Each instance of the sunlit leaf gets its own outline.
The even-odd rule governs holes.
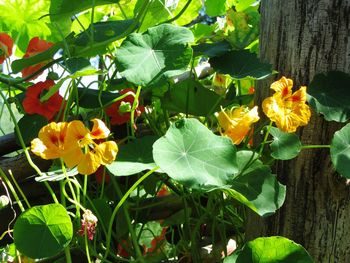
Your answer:
[[[286,238],[277,236],[270,237],[264,237],[258,238],[245,244],[243,248],[237,251],[232,255],[224,259],[224,263],[291,263],[312,263],[314,262],[306,250],[300,245]]]
[[[242,12],[238,12],[231,9],[227,14],[227,36],[225,39],[231,44],[233,48],[238,50],[243,49],[251,43],[258,38],[259,32],[259,25],[260,15],[257,10],[251,8]]]
[[[332,71],[325,74],[322,73],[315,75],[308,88],[307,92],[310,96],[308,99],[311,106],[319,113],[323,114],[324,118],[329,121],[345,122],[350,119],[350,103],[349,105],[350,97],[350,75],[343,72],[337,71]]]
[[[273,137],[273,141],[270,145],[272,152],[271,151],[271,156],[276,159],[283,160],[288,160],[293,158],[297,156],[299,153],[301,149],[301,143],[298,136],[296,134],[292,133],[285,133],[274,127],[270,127],[270,133]]]
[[[175,72],[178,74],[184,71],[187,67],[192,57],[192,49],[188,46],[188,42],[193,42],[193,35],[191,31],[185,28],[175,26],[168,24],[164,24],[159,26],[148,29],[145,33],[141,34],[137,33],[130,34],[123,42],[117,53],[117,57],[116,61],[121,75],[126,78],[129,82],[139,85],[146,86],[151,84],[155,85],[161,78],[165,79]]]
[[[18,251],[31,258],[42,258],[54,256],[64,249],[70,242],[73,236],[73,228],[71,220],[65,208],[60,204],[46,204],[48,205],[36,206],[28,209],[19,216],[14,226],[14,241]]]
[[[350,124],[348,124],[345,126],[340,130],[334,133],[334,136],[331,143],[330,154],[331,152],[331,159],[334,166],[337,171],[341,175],[346,178],[350,178]]]
[[[153,157],[157,165],[172,178],[177,181],[188,187],[204,191],[212,190],[216,188],[226,187],[231,181],[235,172],[237,172],[236,157],[236,147],[231,143],[230,139],[215,135],[206,127],[196,119],[182,119],[171,125],[165,136],[157,140],[153,146]]]

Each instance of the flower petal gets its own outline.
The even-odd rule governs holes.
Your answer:
[[[113,141],[109,141],[102,143],[97,146],[96,145],[95,152],[100,156],[101,162],[101,164],[105,165],[108,164],[112,163],[115,159],[118,152],[118,148],[117,144]]]
[[[94,119],[92,120],[93,124],[93,127],[91,132],[90,133],[90,137],[93,139],[104,139],[108,137],[110,133],[110,131],[102,120],[98,119]]]

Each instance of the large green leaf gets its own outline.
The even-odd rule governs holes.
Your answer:
[[[157,140],[153,146],[153,157],[157,165],[172,178],[177,181],[188,187],[204,191],[225,187],[231,182],[234,173],[238,171],[236,163],[236,148],[228,138],[215,135],[206,127],[196,119],[182,119],[171,125],[165,136]]]
[[[197,45],[192,47],[194,52],[195,57],[196,56],[203,55],[210,57],[220,56],[230,51],[231,49],[229,42],[225,41],[220,41],[222,42],[206,43],[201,43]]]
[[[104,53],[108,45],[113,42],[126,36],[126,32],[137,28],[135,21],[131,19],[127,20],[122,20],[99,22],[95,23],[89,26],[89,28],[84,31],[77,36],[74,42],[73,50],[75,54],[83,55],[94,56],[100,53]]]
[[[258,238],[245,244],[243,248],[237,251],[232,255],[224,259],[224,263],[312,263],[314,262],[306,250],[300,245],[286,238],[278,236],[274,236],[270,237],[264,237]]]
[[[144,34],[134,33],[126,38],[117,52],[116,61],[120,74],[133,84],[145,86],[158,84],[161,79],[164,81],[172,74],[178,74],[184,71],[187,67],[192,57],[192,49],[188,46],[188,42],[193,42],[193,35],[191,31],[185,28],[175,26],[168,24],[164,24],[148,29]]]
[[[270,133],[273,137],[273,141],[270,145],[272,152],[271,151],[271,156],[276,159],[283,160],[288,160],[293,158],[297,156],[301,150],[301,146],[302,146],[298,136],[296,134],[292,133],[285,133],[281,131],[277,128],[275,127],[271,127],[270,129]]]
[[[231,183],[231,189],[225,191],[231,196],[247,206],[261,216],[269,216],[282,206],[285,198],[286,187],[278,182],[276,176],[272,174],[270,168],[257,159],[257,154],[251,151],[239,151],[237,154],[237,161],[239,169],[239,175],[234,178]]]
[[[209,62],[213,68],[219,72],[224,74],[228,74],[232,77],[236,79],[241,79],[247,77],[251,77],[257,79],[263,79],[272,74],[272,67],[270,64],[261,62],[254,53],[253,54],[246,50],[241,50],[239,51],[232,51],[218,57],[210,58]]]
[[[61,17],[68,17],[68,18],[94,6],[96,6],[108,4],[113,4],[118,2],[118,0],[96,0],[92,1],[70,0],[51,0],[50,10],[50,14],[51,20],[56,20],[60,18]]]
[[[146,136],[139,139],[136,139],[126,144],[120,145],[118,155],[116,161],[109,165],[107,165],[107,168],[110,173],[116,176],[125,176],[135,174],[141,172],[145,170],[150,170],[156,167],[156,165],[154,162],[152,154],[152,145],[158,138],[154,136]]]
[[[345,126],[340,130],[334,133],[334,136],[331,143],[330,154],[331,152],[331,159],[333,164],[335,168],[343,177],[350,178],[350,124],[348,124]]]
[[[350,119],[350,103],[349,105],[350,97],[350,75],[343,72],[337,71],[332,71],[325,74],[322,73],[315,75],[309,86],[307,91],[310,96],[309,101],[310,105],[319,113],[323,114],[325,119],[329,121],[345,122]]]
[[[260,0],[232,0],[236,10],[240,12],[241,11],[243,11],[254,4],[256,5]]]
[[[0,29],[10,32],[10,34],[16,43],[16,56],[22,56],[26,49],[29,41],[32,37],[37,37],[55,42],[62,39],[61,35],[56,30],[55,32],[54,27],[50,22],[48,17],[41,17],[49,13],[50,0],[2,0],[0,3],[0,8],[1,12],[0,17]]]
[[[49,205],[35,206],[29,209],[19,216],[14,226],[14,241],[17,249],[25,255],[31,258],[44,258],[54,256],[64,249],[71,241],[73,234],[73,228],[71,220],[65,208],[59,204],[47,204]]]
[[[99,90],[97,90],[86,88],[78,88],[79,102],[79,106],[83,107],[88,109],[101,108],[101,106],[100,102],[101,101],[102,105],[105,105],[110,103],[121,95],[117,94],[119,93],[114,93],[105,91],[101,92],[101,94]],[[99,95],[100,96],[100,100],[99,102]]]
[[[185,25],[189,23],[198,16],[200,9],[202,5],[200,0],[192,0],[189,4],[188,1],[170,0],[155,0],[150,2],[148,6],[147,11],[140,27],[140,31],[143,32],[149,28],[159,24],[163,23],[168,20],[174,18],[178,14],[186,7],[185,11],[181,13],[181,16],[177,17],[176,21],[178,25]],[[134,13],[137,14],[144,3],[144,0],[138,0],[135,6]]]
[[[224,98],[216,93],[204,87],[198,82],[191,79],[178,83],[172,86],[164,95],[162,99],[162,106],[168,110],[177,112],[186,113],[193,115],[201,116],[205,116],[216,111],[220,109],[220,105],[223,105]],[[228,104],[227,100],[224,104]]]

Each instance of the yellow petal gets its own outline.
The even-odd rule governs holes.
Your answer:
[[[68,168],[72,168],[78,164],[83,159],[84,155],[82,150],[77,144],[76,147],[71,147],[69,151],[65,151],[62,155],[61,157],[67,166]]]
[[[290,96],[292,92],[293,82],[292,80],[284,77],[283,77],[277,81],[273,82],[270,87],[272,89],[276,92],[281,94],[282,97]]]
[[[47,125],[41,128],[38,135],[39,138],[34,139],[31,144],[31,149],[35,154],[40,156],[45,159],[54,159],[59,158],[61,154],[65,151],[64,142],[66,138],[67,132],[67,122],[54,123],[56,122],[52,122]]]
[[[110,131],[107,127],[104,122],[98,119],[94,119],[92,120],[93,124],[93,127],[91,132],[90,133],[90,137],[93,139],[104,139],[108,137],[110,133]]]
[[[240,144],[245,137],[246,137],[250,130],[253,123],[258,121],[259,119],[257,108],[256,106],[247,112],[247,107],[241,106],[241,107],[233,109],[229,111],[221,111],[218,116],[219,125],[223,128],[224,132],[222,134],[231,138],[232,142],[235,144]]]
[[[101,164],[101,159],[99,155],[94,153],[95,152],[91,151],[83,155],[83,157],[78,164],[77,169],[80,174],[89,175],[96,172],[99,167]]]
[[[76,147],[77,144],[78,146],[80,142],[80,140],[84,139],[87,134],[88,136],[89,132],[89,131],[84,125],[81,121],[75,120],[71,122],[70,122],[67,129],[67,134],[66,138],[65,143],[67,146],[68,147]],[[80,145],[82,147],[85,145]]]
[[[118,152],[118,148],[117,144],[113,141],[108,141],[98,145],[95,149],[96,154],[100,155],[101,163],[102,164],[104,165],[112,163],[115,159]]]

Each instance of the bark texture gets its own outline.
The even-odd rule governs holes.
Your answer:
[[[345,180],[339,177],[332,167],[329,149],[321,150],[305,150],[296,158],[290,161],[278,161],[275,167],[275,171],[280,181],[287,185],[287,194],[285,204],[274,216],[264,219],[249,214],[247,229],[248,240],[258,236],[280,235],[287,237],[303,245],[309,252],[316,262],[337,262],[344,263],[349,262],[350,254],[350,189]],[[278,78],[283,75],[293,79],[296,87],[309,84],[315,74],[336,69],[350,74],[350,0],[261,0],[261,19],[260,56],[262,60],[270,62],[279,73]],[[343,124],[327,122],[313,112],[310,123],[299,131],[303,144],[330,144],[332,138],[335,131],[341,128]],[[260,101],[270,95],[269,86],[273,79],[261,84],[258,90]]]

